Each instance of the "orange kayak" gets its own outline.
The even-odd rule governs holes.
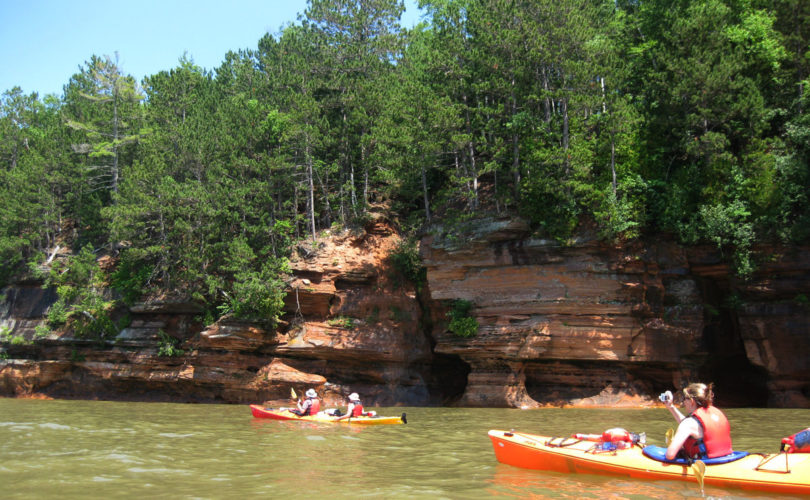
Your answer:
[[[334,423],[360,425],[379,425],[402,424],[407,423],[406,414],[404,413],[400,416],[395,417],[373,416],[365,416],[346,418],[341,420],[336,416],[329,415],[323,412],[310,416],[299,416],[288,409],[284,408],[272,409],[274,408],[265,408],[259,405],[250,405],[252,415],[257,418],[265,418],[277,420],[290,420],[323,423]]]
[[[568,473],[615,475],[648,480],[677,480],[697,482],[695,467],[686,464],[662,461],[664,448],[653,446],[642,447],[634,445],[605,450],[601,443],[573,438],[561,438],[498,430],[490,430],[488,434],[492,442],[496,458],[499,462],[523,468]],[[810,454],[802,453],[751,454],[743,452],[735,452],[735,459],[728,461],[713,459],[707,460],[703,477],[705,485],[788,494],[810,494]],[[712,464],[712,460],[722,462]]]

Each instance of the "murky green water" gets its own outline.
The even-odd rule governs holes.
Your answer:
[[[688,483],[632,481],[620,478],[551,474],[519,469],[496,462],[486,431],[495,428],[562,436],[577,432],[598,432],[617,425],[635,432],[646,431],[652,444],[663,444],[663,434],[675,424],[665,410],[607,410],[553,409],[531,410],[428,408],[377,409],[382,416],[408,412],[408,425],[366,427],[323,425],[254,419],[247,406],[164,404],[0,399],[0,499],[54,498],[244,498],[258,496],[328,498],[439,498],[462,499],[493,498],[701,498],[696,486]],[[735,448],[756,451],[777,451],[781,438],[810,425],[808,410],[727,410],[731,422]],[[716,498],[769,498],[739,491],[708,488],[706,494]]]

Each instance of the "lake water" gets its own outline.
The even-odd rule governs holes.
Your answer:
[[[381,416],[407,413],[408,425],[362,427],[253,419],[248,406],[0,399],[0,499],[59,498],[173,498],[204,499],[265,497],[356,498],[613,498],[617,499],[676,498],[702,498],[696,484],[681,482],[648,482],[608,477],[553,474],[515,468],[496,462],[487,433],[488,429],[508,429],[564,437],[575,432],[596,433],[611,427],[623,427],[633,432],[647,432],[649,443],[664,445],[664,432],[675,424],[666,409],[540,409],[374,408]],[[809,410],[731,409],[726,412],[731,422],[735,450],[777,452],[782,438],[810,425]],[[778,498],[774,496],[708,487],[705,494],[712,498]]]

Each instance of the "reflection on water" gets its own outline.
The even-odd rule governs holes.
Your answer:
[[[575,432],[598,432],[611,427],[623,427],[633,432],[646,432],[652,444],[662,444],[665,431],[675,423],[665,410],[544,409],[540,410],[424,408],[377,409],[381,415],[408,413],[408,425],[362,427],[254,419],[247,406],[164,404],[0,399],[0,482],[3,499],[33,498],[229,498],[263,495],[306,495],[318,498],[566,498],[669,499],[702,498],[695,484],[676,482],[645,482],[612,477],[566,475],[525,470],[497,463],[487,433],[489,429],[514,429],[562,437]],[[732,423],[735,448],[756,451],[778,451],[780,439],[810,425],[807,410],[730,409],[727,413]],[[713,498],[776,498],[708,488],[706,494]]]

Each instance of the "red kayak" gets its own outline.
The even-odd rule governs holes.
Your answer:
[[[265,408],[259,405],[250,405],[251,411],[254,417],[278,420],[290,420],[323,423],[334,423],[360,425],[380,425],[403,424],[407,423],[406,414],[396,417],[372,416],[364,416],[345,418],[342,419],[338,416],[330,415],[325,412],[319,412],[318,414],[310,416],[299,416],[286,408]]]

